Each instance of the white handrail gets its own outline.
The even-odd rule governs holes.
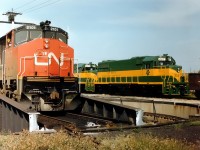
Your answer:
[[[18,81],[19,80],[19,76],[21,74],[21,77],[24,74],[25,71],[25,60],[26,58],[34,58],[34,56],[25,56],[25,57],[20,57],[20,71],[18,72],[18,74],[17,74],[17,91],[18,91],[18,84],[19,84],[19,81]],[[24,71],[22,72],[22,59],[24,59]],[[21,73],[22,72],[22,73]]]

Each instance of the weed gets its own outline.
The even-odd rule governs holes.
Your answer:
[[[109,135],[109,136],[104,135],[95,137],[78,135],[79,136],[71,136],[63,132],[59,132],[51,134],[36,134],[25,132],[23,132],[18,135],[10,134],[4,135],[0,135],[0,149],[3,150],[11,150],[9,149],[16,150],[63,150],[67,149],[72,150],[70,149],[93,150],[100,150],[98,149],[106,150],[110,150],[114,149],[119,150],[140,150],[144,149],[149,150],[153,149],[156,150],[190,150],[194,149],[193,146],[186,143],[181,142],[171,139],[163,139],[155,137],[146,134],[138,133],[121,134],[114,136]]]
[[[183,128],[183,124],[181,123],[177,123],[179,124],[175,124],[173,125],[174,129],[179,130],[181,130]]]
[[[190,124],[188,125],[193,126],[200,126],[200,121],[193,121],[188,123]]]

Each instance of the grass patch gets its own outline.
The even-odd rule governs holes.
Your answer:
[[[187,123],[191,126],[200,126],[200,121],[193,121],[191,122]]]
[[[175,130],[181,130],[185,125],[181,123],[177,123],[179,124],[174,124],[173,126]]]
[[[196,121],[192,121],[184,123],[172,124],[174,125],[172,125],[174,129],[179,130],[187,126],[200,126],[200,121],[198,120]]]
[[[60,132],[51,134],[33,134],[27,132],[23,132],[18,135],[0,135],[0,150],[10,150],[8,149],[16,150],[64,150],[68,149],[77,150],[81,149],[82,150],[113,150],[111,149],[120,150],[125,150],[123,149],[132,150],[169,150],[193,150],[195,146],[172,139],[163,139],[151,136],[151,135],[139,133],[122,134],[114,136],[110,136],[100,135],[95,137],[89,136],[74,136],[68,135],[64,132]]]

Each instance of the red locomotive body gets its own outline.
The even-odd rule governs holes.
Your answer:
[[[38,111],[39,110],[43,111],[56,110],[62,110],[67,108],[66,103],[70,103],[66,101],[68,95],[75,95],[69,97],[73,97],[78,95],[78,83],[77,78],[75,78],[73,74],[74,54],[74,50],[68,44],[68,33],[61,29],[56,27],[51,27],[49,21],[40,23],[40,25],[25,25],[15,29],[11,30],[11,32],[0,38],[1,62],[1,88],[2,88],[1,92],[6,94],[7,96],[16,100],[21,101],[21,99],[29,99]]]

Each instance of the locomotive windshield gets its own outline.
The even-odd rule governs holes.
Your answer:
[[[32,40],[37,38],[41,38],[42,36],[42,32],[40,31],[30,31],[30,39]]]
[[[57,39],[63,42],[67,43],[67,36],[62,33],[58,32],[46,31],[44,33],[44,38],[48,38]]]
[[[17,32],[15,36],[15,44],[17,45],[25,42],[28,41],[28,31],[19,31],[21,32]]]
[[[50,38],[54,39],[55,37],[55,33],[50,31],[46,31],[45,33],[44,31],[44,38]]]
[[[97,66],[94,64],[87,64],[83,67],[82,71],[96,71],[97,70]]]
[[[161,57],[158,57],[158,61],[160,66],[163,66],[174,65],[177,63],[175,61],[172,57],[165,55]]]
[[[58,39],[63,42],[67,41],[67,36],[62,33],[57,33],[57,39]]]
[[[49,30],[47,30],[43,31],[40,26],[34,25],[26,25],[28,26],[23,26],[16,29],[15,30],[15,46],[16,46],[23,43],[28,42],[35,39],[40,38],[46,38],[57,39],[67,44],[68,40],[68,33],[63,30],[59,28],[53,27],[49,27]]]

